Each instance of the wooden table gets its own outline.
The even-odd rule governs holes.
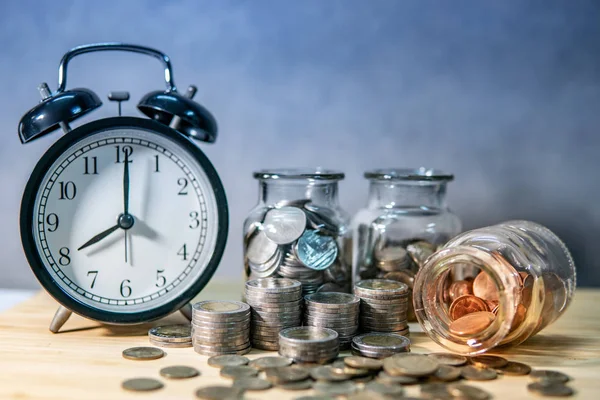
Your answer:
[[[191,348],[165,349],[167,356],[155,361],[134,361],[123,359],[120,353],[127,347],[148,345],[147,331],[151,325],[131,327],[106,327],[73,315],[60,334],[53,334],[48,331],[48,326],[57,305],[47,294],[40,293],[0,315],[0,399],[104,399],[193,399],[196,388],[213,384],[231,384],[218,376],[219,370],[207,366],[207,357],[196,354]],[[521,346],[499,353],[512,360],[525,362],[535,368],[557,369],[570,375],[574,380],[570,385],[577,391],[576,399],[600,399],[600,290],[578,290],[570,308],[560,320]],[[501,377],[495,381],[471,383],[493,393],[495,399],[518,399],[535,397],[527,392],[526,385],[529,380],[525,377]],[[131,393],[120,388],[122,380],[133,377],[152,377],[161,379],[165,384],[164,389],[149,393]],[[242,285],[214,281],[200,294],[199,299],[239,299]],[[201,377],[180,381],[170,381],[160,378],[158,372],[161,367],[180,364],[193,366],[201,370]],[[411,324],[412,351],[417,352],[441,351],[440,347],[428,339],[417,324]],[[273,389],[266,392],[249,392],[248,398],[285,400],[313,393],[309,391],[291,392]],[[247,357],[254,358],[275,353],[253,350]],[[158,323],[184,321],[180,315],[173,315]],[[418,395],[418,387],[407,387],[407,395]]]

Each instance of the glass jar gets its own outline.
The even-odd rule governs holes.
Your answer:
[[[259,181],[259,196],[258,203],[250,212],[244,223],[244,260],[246,280],[267,277],[284,277],[301,281],[304,295],[320,291],[350,292],[351,286],[351,266],[350,249],[346,245],[350,236],[349,223],[350,216],[340,207],[338,197],[338,182],[344,178],[344,173],[337,171],[318,169],[282,169],[266,170],[255,172],[254,177]]]
[[[498,346],[517,345],[541,330],[562,315],[572,299],[576,282],[576,274],[573,259],[563,242],[547,228],[530,221],[510,221],[501,224],[465,232],[449,241],[444,247],[429,258],[416,277],[414,287],[414,305],[418,319],[425,332],[436,342],[454,352],[465,354],[479,354]]]
[[[406,284],[412,289],[415,275],[428,256],[434,253],[438,247],[460,232],[461,224],[459,218],[450,211],[446,204],[446,184],[452,180],[454,176],[435,170],[419,168],[417,169],[380,169],[366,172],[364,176],[370,181],[369,194],[367,207],[358,212],[352,222],[353,240],[352,259],[354,283],[364,279],[382,278],[400,281]],[[409,292],[409,304],[408,317],[409,321],[416,321],[412,304],[412,298]]]

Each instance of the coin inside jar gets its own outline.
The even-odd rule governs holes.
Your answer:
[[[487,304],[484,300],[478,297],[471,295],[466,295],[459,297],[453,301],[449,309],[450,318],[453,320],[456,320],[466,315],[474,312],[485,311],[489,311]]]
[[[454,334],[461,336],[467,336],[476,334],[483,331],[491,325],[495,318],[494,313],[483,311],[467,314],[450,323],[449,327],[449,331]]]
[[[289,244],[297,240],[303,233],[306,227],[307,220],[306,215],[301,209],[290,206],[285,206],[271,209],[266,213],[263,225],[265,235],[273,242],[279,245],[284,245]]]
[[[462,296],[469,295],[473,295],[473,282],[465,280],[459,280],[452,283],[448,289],[448,294],[451,301],[453,301]]]
[[[480,272],[475,278],[473,282],[473,293],[474,295],[487,301],[499,302],[499,294],[497,286],[488,274],[484,272]]]

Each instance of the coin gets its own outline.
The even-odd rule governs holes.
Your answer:
[[[478,297],[471,295],[465,295],[460,297],[453,301],[449,309],[449,315],[452,320],[456,320],[463,316],[474,312],[485,311],[489,311],[486,301]]]
[[[435,382],[433,383],[429,383],[423,384],[419,387],[422,398],[447,399],[453,399],[452,395],[450,391],[450,386],[445,383],[439,383]]]
[[[192,342],[191,340],[186,342],[167,342],[151,340],[151,338],[149,341],[151,345],[158,346],[156,347],[171,348],[181,348],[192,347]]]
[[[448,295],[451,301],[453,301],[460,297],[467,295],[473,295],[473,282],[465,280],[459,280],[453,282],[448,289]]]
[[[534,370],[529,374],[529,378],[535,381],[543,381],[541,380],[563,383],[570,381],[570,377],[562,372],[550,370]]]
[[[403,295],[408,293],[408,287],[405,283],[384,279],[369,279],[360,281],[354,286],[355,294],[360,297],[367,296],[376,296],[383,298],[395,295]]]
[[[239,366],[226,366],[221,369],[220,374],[223,377],[232,379],[236,379],[244,377],[254,377],[258,375],[258,371],[250,366],[243,365]]]
[[[276,383],[276,387],[285,390],[295,391],[302,390],[306,390],[311,389],[313,385],[313,381],[309,379],[306,380],[293,382],[289,382],[277,384]]]
[[[542,396],[551,397],[565,397],[573,395],[574,391],[569,387],[560,382],[554,381],[549,381],[544,380],[535,382],[528,384],[527,388],[529,391]]]
[[[228,399],[226,400],[243,399],[243,390],[235,387],[225,386],[209,386],[198,389],[195,394],[197,398],[204,400],[221,400]]]
[[[481,355],[479,356],[474,356],[469,359],[470,363],[477,367],[482,368],[502,368],[508,364],[508,360],[498,356],[490,355]]]
[[[409,385],[419,383],[418,378],[406,376],[395,376],[391,375],[384,371],[381,371],[377,376],[377,381],[384,383],[392,384]]]
[[[267,357],[263,357],[252,360],[249,364],[249,366],[254,368],[260,371],[266,370],[270,368],[279,368],[286,367],[292,364],[292,360],[285,357],[269,356]]]
[[[374,351],[383,350],[390,350],[407,351],[410,347],[410,342],[406,337],[391,333],[383,333],[373,332],[356,336],[353,338],[353,342],[357,347],[358,349],[362,349]]]
[[[264,230],[260,230],[249,239],[245,254],[246,258],[254,264],[266,264],[277,252],[279,246],[268,238]]]
[[[151,340],[173,342],[187,342],[191,340],[191,324],[178,324],[176,325],[171,325],[159,326],[151,328],[148,333]]]
[[[474,366],[470,366],[461,367],[463,379],[479,381],[488,380],[492,380],[497,378],[497,374],[494,370],[487,368],[478,368]]]
[[[310,370],[310,375],[314,380],[321,381],[326,381],[330,382],[343,381],[350,379],[350,376],[343,373],[339,373],[335,371],[333,367],[329,366],[320,366],[314,368]]]
[[[392,384],[373,381],[366,384],[364,388],[365,391],[377,393],[382,394],[388,396],[403,396],[404,390],[401,385],[396,385]]]
[[[436,250],[436,246],[428,242],[424,241],[418,241],[407,245],[406,249],[409,255],[413,261],[419,268],[423,266],[427,258],[433,254]]]
[[[126,349],[122,352],[122,356],[127,359],[134,360],[154,360],[162,357],[165,355],[164,351],[158,348],[152,347],[134,347]]]
[[[244,391],[261,391],[266,390],[272,387],[272,384],[268,381],[260,378],[252,377],[241,377],[243,378],[238,378],[233,381],[232,387],[240,389]]]
[[[490,312],[481,311],[468,314],[450,323],[449,328],[450,332],[459,336],[469,336],[481,332],[490,326],[495,319],[495,315]]]
[[[377,371],[383,368],[383,362],[375,359],[357,356],[352,356],[346,357],[343,361],[346,365],[350,367]]]
[[[496,372],[501,374],[508,375],[518,376],[523,375],[528,375],[531,371],[531,367],[523,363],[509,361],[506,365],[500,368],[495,368]]]
[[[215,300],[206,300],[193,304],[193,311],[208,318],[221,317],[221,319],[226,319],[229,317],[240,314],[244,315],[250,310],[249,306],[245,303],[235,301]]]
[[[284,245],[289,244],[297,240],[304,232],[307,220],[306,215],[301,209],[290,206],[270,209],[265,216],[263,227],[265,234],[269,240],[279,245]]]
[[[435,360],[424,355],[416,354],[399,354],[388,358],[383,361],[383,367],[386,372],[391,375],[402,375],[406,376],[419,377],[431,375],[438,369],[439,365]]]
[[[236,355],[220,355],[218,356],[214,356],[209,358],[207,362],[209,366],[218,368],[222,368],[226,366],[240,366],[249,364],[249,359],[245,357]]]
[[[268,381],[274,384],[280,384],[298,381],[303,381],[309,378],[309,373],[307,369],[301,367],[293,366],[288,366],[284,367],[270,368],[264,370],[266,378]]]
[[[452,366],[459,366],[463,365],[467,363],[467,358],[463,356],[455,354],[449,353],[431,353],[427,355],[435,360],[440,364]]]
[[[159,381],[155,379],[149,378],[132,378],[134,379],[129,379],[122,382],[121,387],[126,390],[133,391],[151,391],[160,389],[165,386]]]
[[[186,366],[171,366],[169,367],[164,367],[159,371],[160,375],[166,378],[173,379],[182,379],[191,378],[199,375],[200,374],[198,370],[194,368]]]
[[[497,286],[487,273],[481,271],[475,278],[473,282],[473,293],[474,295],[487,301],[499,301],[499,294]]]
[[[484,390],[477,387],[464,384],[450,384],[447,388],[451,395],[457,398],[472,400],[487,400],[492,397],[489,393]]]
[[[323,270],[329,267],[335,260],[338,254],[338,247],[334,238],[331,236],[322,235],[318,231],[312,230],[306,230],[298,240],[295,246],[295,251],[298,258],[306,267],[315,270]]]
[[[360,298],[352,294],[332,292],[321,292],[308,295],[304,297],[307,307],[313,307],[318,309],[323,308],[327,308],[338,309],[342,306],[346,306],[348,308],[356,309],[360,303]]]
[[[305,344],[318,343],[324,343],[332,342],[336,343],[338,335],[335,331],[326,328],[304,327],[294,327],[282,330],[279,334],[280,340],[291,343]]]
[[[313,385],[313,389],[318,393],[320,393],[335,396],[339,396],[348,395],[353,393],[357,391],[357,387],[355,383],[350,381],[346,381],[342,382],[317,382]]]
[[[461,376],[461,369],[459,368],[447,365],[440,365],[434,374],[433,377],[437,379],[442,381],[447,382],[458,380]]]

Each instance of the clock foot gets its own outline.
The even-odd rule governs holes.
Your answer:
[[[190,321],[192,321],[192,307],[191,303],[187,303],[187,304],[183,306],[180,310],[181,313]]]
[[[59,306],[50,325],[49,330],[53,333],[57,333],[60,329],[66,322],[69,318],[73,312],[62,306]]]

